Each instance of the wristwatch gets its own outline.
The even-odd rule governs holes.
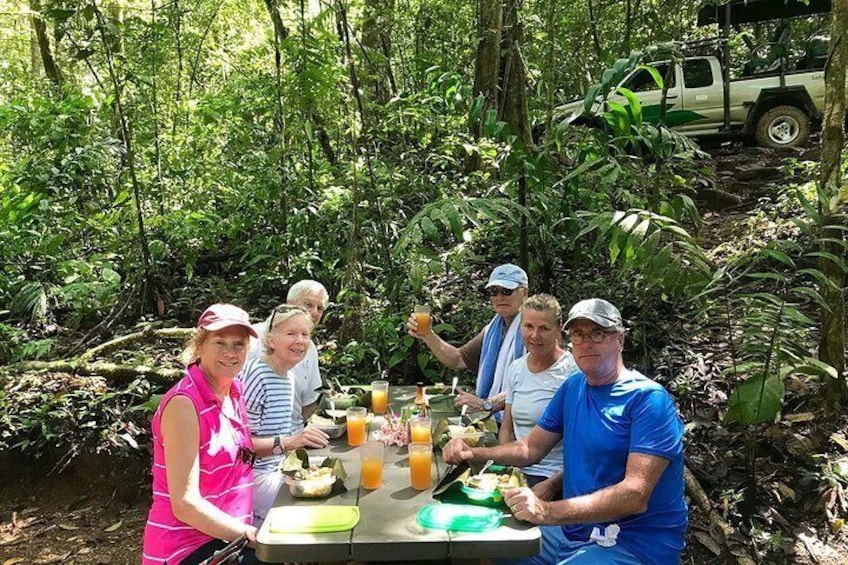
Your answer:
[[[272,455],[282,455],[286,452],[281,442],[281,435],[276,435],[274,439],[272,450]]]
[[[493,405],[490,399],[485,399],[483,402],[483,407],[485,411],[491,412],[493,409]]]

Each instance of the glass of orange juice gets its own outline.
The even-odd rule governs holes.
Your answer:
[[[361,460],[361,484],[363,488],[373,490],[379,487],[382,482],[383,454],[384,447],[382,442],[377,441],[370,441],[362,444],[360,448]]]
[[[347,437],[348,445],[353,446],[358,446],[364,443],[366,439],[366,428],[367,412],[366,408],[354,406],[347,408],[346,412],[347,432]]]
[[[427,490],[431,485],[432,453],[432,444],[421,442],[413,442],[408,445],[411,488],[418,490]]]
[[[382,380],[377,380],[371,382],[372,392],[371,390],[372,410],[375,414],[385,414],[387,409],[388,399],[388,381]]]
[[[413,312],[417,325],[416,335],[423,336],[430,332],[431,322],[431,308],[427,305],[415,305]]]
[[[410,435],[410,442],[427,443],[431,443],[431,418],[418,416],[409,419]]]

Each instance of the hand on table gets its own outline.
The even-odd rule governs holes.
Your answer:
[[[442,457],[445,462],[449,464],[457,464],[462,462],[471,460],[474,456],[471,448],[460,438],[453,438],[442,448]]]
[[[538,498],[534,492],[528,487],[519,487],[503,491],[504,500],[511,510],[515,518],[535,524],[545,524],[548,503]]]
[[[306,427],[302,432],[295,437],[301,445],[302,447],[311,448],[321,448],[326,447],[329,443],[329,436],[322,430],[312,427]]]
[[[473,394],[463,391],[459,391],[456,396],[454,403],[458,409],[467,404],[469,412],[477,412],[484,411],[483,403],[484,401]]]

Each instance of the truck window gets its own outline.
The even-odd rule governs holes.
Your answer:
[[[634,92],[658,91],[661,90],[657,85],[652,75],[647,70],[640,69],[628,78],[622,86]],[[655,66],[661,77],[665,78],[668,71],[668,64],[660,64]],[[669,88],[673,88],[675,85],[674,77],[672,75]]]
[[[684,83],[687,88],[698,88],[711,86],[714,81],[712,69],[709,61],[705,59],[695,59],[691,60],[687,60],[683,62],[683,73]]]

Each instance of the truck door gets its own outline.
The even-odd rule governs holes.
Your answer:
[[[721,75],[716,76],[717,69],[710,59],[704,58],[692,58],[684,60],[682,64],[684,92],[680,113],[677,117],[676,124],[679,131],[687,133],[709,133],[717,131],[719,126],[723,123],[723,91],[721,85]]]
[[[641,102],[644,121],[654,123],[658,121],[662,91],[657,85],[651,73],[644,69],[637,69],[622,82],[621,86],[633,91]],[[668,92],[667,113],[671,113],[678,103],[678,90],[673,76]],[[652,64],[663,78],[668,73],[668,63]],[[627,99],[618,95],[614,98],[618,103],[627,104]]]

